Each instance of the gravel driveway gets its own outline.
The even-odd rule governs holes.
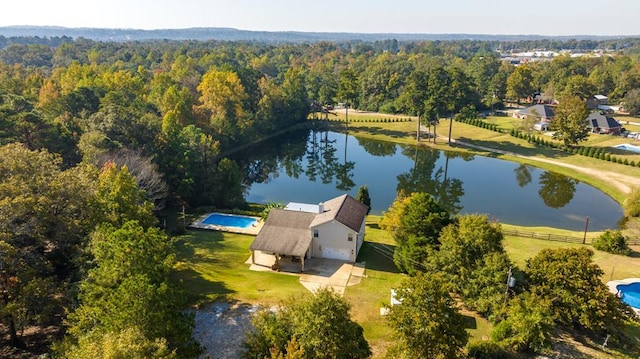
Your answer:
[[[242,343],[246,333],[251,327],[251,314],[258,310],[257,306],[246,304],[233,304],[216,302],[194,311],[195,313],[195,325],[193,336],[205,349],[203,353],[199,358],[204,359],[236,359],[240,358],[243,350]]]

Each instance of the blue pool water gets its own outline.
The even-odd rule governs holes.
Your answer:
[[[634,283],[617,285],[617,289],[620,293],[622,301],[628,304],[634,308],[640,309],[640,282],[636,282]]]
[[[207,224],[227,227],[244,228],[248,228],[257,223],[257,219],[252,217],[243,216],[237,215],[216,213],[212,213],[202,221],[203,224]]]

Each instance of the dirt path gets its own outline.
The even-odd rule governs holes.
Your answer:
[[[586,168],[546,158],[534,157],[526,156],[511,152],[476,145],[452,139],[451,141],[463,146],[490,152],[503,154],[521,158],[525,158],[530,160],[547,163],[563,167],[572,169],[576,171],[581,172],[611,184],[623,193],[630,193],[635,188],[640,186],[640,178],[630,176],[615,172],[598,170],[589,168]]]

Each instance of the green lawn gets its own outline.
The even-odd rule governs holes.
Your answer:
[[[269,272],[263,272],[251,271],[245,262],[250,256],[249,245],[254,240],[253,236],[202,230],[204,231],[190,231],[185,235],[179,237],[176,242],[178,264],[175,273],[177,279],[183,281],[186,288],[194,305],[210,302],[216,300],[236,300],[250,303],[277,304],[282,300],[293,295],[308,292],[298,281],[298,277]]]
[[[175,277],[184,283],[193,305],[203,304],[216,300],[236,301],[257,304],[274,305],[294,295],[308,294],[307,290],[300,284],[297,276],[279,273],[250,271],[246,261],[250,255],[249,246],[254,237],[252,236],[212,231],[190,231],[176,238],[177,260]],[[393,264],[392,253],[394,242],[391,234],[378,228],[379,216],[368,216],[367,221],[367,238],[358,257],[358,262],[366,262],[366,275],[359,284],[347,287],[345,297],[352,305],[352,318],[363,326],[365,336],[374,350],[375,358],[380,358],[394,341],[384,317],[380,315],[380,307],[390,302],[390,290],[398,286],[404,277]],[[640,254],[636,252],[633,257],[626,257],[595,251],[594,260],[604,271],[603,281],[636,276],[640,273]],[[563,248],[582,245],[506,236],[505,245],[508,254],[517,265],[523,268],[526,260],[545,248]],[[493,329],[488,321],[469,311],[462,311],[469,323],[470,342],[487,339]],[[576,235],[576,232],[557,230],[554,234]]]
[[[631,256],[626,256],[616,255],[596,250],[587,245],[594,253],[593,260],[604,272],[602,279],[603,283],[614,280],[640,276],[640,248],[634,247],[634,251]],[[581,244],[549,241],[523,238],[519,237],[506,236],[504,244],[506,250],[513,262],[521,268],[524,268],[526,260],[533,257],[540,251],[545,248],[567,248],[585,246]]]

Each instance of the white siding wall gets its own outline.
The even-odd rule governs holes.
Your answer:
[[[358,253],[363,244],[365,235],[366,220],[363,220],[360,228],[359,233],[357,237],[357,248],[356,253]]]
[[[313,238],[312,247],[312,256],[315,257],[341,259],[355,262],[357,252],[356,250],[359,239],[356,232],[341,224],[336,221],[333,221],[320,225],[314,228],[318,229],[319,237]],[[350,232],[353,237],[353,241],[348,241],[348,235]]]

